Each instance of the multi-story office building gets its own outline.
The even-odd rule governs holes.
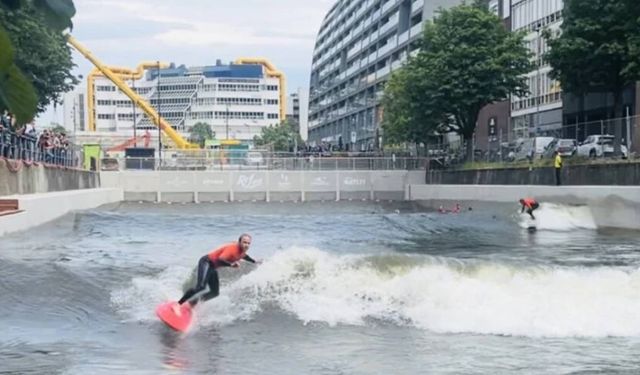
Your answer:
[[[289,95],[287,101],[287,118],[295,127],[304,141],[308,140],[308,90],[300,88],[296,92]]]
[[[74,134],[79,131],[84,131],[86,128],[86,109],[85,90],[77,90],[78,89],[65,93],[63,97],[63,110],[64,114],[63,125],[70,133]]]
[[[511,129],[510,108],[511,101],[508,97],[506,100],[488,105],[481,110],[478,117],[474,141],[474,149],[494,155],[501,150],[502,145],[512,139]],[[511,12],[511,0],[490,0],[488,3],[489,11],[499,16],[507,30],[511,30],[510,10]]]
[[[459,4],[462,0],[338,0],[331,8],[321,25],[314,50],[310,82],[309,127],[309,140],[313,145],[325,142],[351,150],[369,150],[377,148],[383,135],[379,127],[382,114],[380,103],[385,83],[389,78],[391,72],[400,67],[410,54],[417,52],[417,41],[422,35],[423,21],[433,18],[435,11],[441,7],[448,7]]]
[[[525,30],[527,33],[525,41],[533,56],[534,68],[527,76],[530,94],[523,97],[513,96],[511,102],[512,129],[514,138],[542,135],[557,135],[562,128],[563,116],[563,105],[561,88],[558,82],[550,78],[551,66],[543,60],[543,55],[547,52],[548,46],[542,34],[543,30],[547,29],[554,33],[559,33],[562,19],[563,0],[512,0],[511,9],[511,26],[513,31]]]
[[[175,66],[165,69],[149,69],[143,79],[125,81],[127,85],[149,102],[171,126],[187,137],[192,126],[199,122],[210,124],[218,139],[234,139],[249,141],[256,135],[260,134],[262,127],[280,124],[279,79],[267,76],[263,65],[241,64],[222,65],[219,60],[215,66],[193,67]],[[139,130],[155,128],[151,120],[123,93],[107,78],[98,76],[94,85],[95,131],[130,132],[134,126]]]

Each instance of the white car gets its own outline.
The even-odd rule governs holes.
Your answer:
[[[258,166],[263,164],[264,160],[261,152],[255,151],[249,151],[247,154],[246,161],[246,165]]]
[[[614,149],[613,142],[614,144],[614,136],[608,135],[591,135],[586,138],[584,142],[580,143],[577,149],[577,153],[579,156],[594,157],[601,157],[613,155]],[[627,147],[621,144],[621,150],[623,157],[627,157]]]
[[[518,146],[515,152],[515,160],[522,160],[530,158],[535,158],[533,159],[541,158],[549,144],[556,139],[553,137],[533,137],[522,140]]]

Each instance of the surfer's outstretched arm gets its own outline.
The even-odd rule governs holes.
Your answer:
[[[254,264],[258,262],[252,258],[248,255],[245,255],[242,259],[249,262],[254,263]]]
[[[234,267],[234,263],[227,262],[227,261],[220,258],[219,259],[218,257],[217,262],[220,266],[230,267]]]

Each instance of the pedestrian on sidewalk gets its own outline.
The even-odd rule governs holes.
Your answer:
[[[557,149],[554,153],[555,156],[554,159],[555,176],[556,186],[560,186],[561,184],[561,172],[563,164],[562,158]]]

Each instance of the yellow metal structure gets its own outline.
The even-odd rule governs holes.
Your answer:
[[[87,77],[87,103],[89,115],[88,118],[88,127],[89,131],[96,131],[96,127],[95,123],[96,119],[95,108],[95,77],[104,77],[104,75],[98,68],[94,67]],[[144,74],[145,69],[158,68],[166,68],[170,65],[166,63],[148,62],[143,62],[137,66],[136,71],[128,68],[116,67],[106,67],[120,77],[123,80],[127,79],[136,80],[141,79]]]
[[[283,121],[286,119],[286,79],[285,75],[274,66],[271,62],[266,59],[262,58],[249,58],[246,57],[242,58],[238,58],[235,62],[235,64],[256,64],[263,65],[266,70],[267,76],[277,78],[279,79],[279,91],[280,113],[280,120]]]
[[[141,97],[125,84],[120,76],[104,65],[76,40],[71,35],[67,34],[67,42],[71,45],[90,61],[94,64],[97,69],[108,78],[128,97],[138,106],[142,109],[153,122],[158,127],[175,143],[178,148],[183,149],[190,149],[199,148],[198,144],[193,144],[185,140],[178,132],[174,130],[170,124],[160,117],[157,111]],[[158,66],[157,63],[153,65]]]

